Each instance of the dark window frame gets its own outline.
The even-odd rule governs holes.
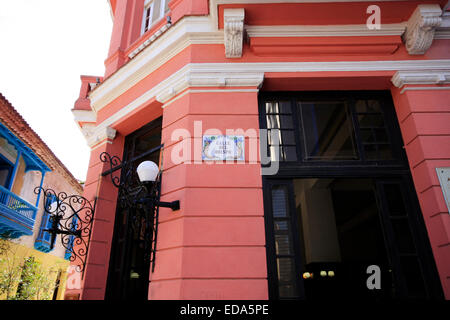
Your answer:
[[[421,241],[416,243],[418,252],[429,264],[425,264],[423,272],[426,279],[429,283],[428,292],[429,296],[442,299],[442,288],[438,276],[423,218],[414,188],[398,122],[391,95],[389,91],[322,91],[318,92],[259,92],[259,116],[261,129],[267,129],[265,106],[265,102],[269,99],[273,101],[278,100],[283,101],[290,100],[296,134],[297,150],[297,162],[279,162],[279,170],[277,174],[272,176],[262,176],[263,185],[266,238],[269,299],[279,299],[275,241],[274,218],[272,212],[272,187],[276,185],[285,185],[288,191],[289,212],[292,232],[298,234],[298,224],[295,205],[293,185],[293,178],[372,178],[381,182],[396,179],[406,184],[408,195],[404,195],[410,201],[407,205],[412,212],[414,225],[410,227]],[[331,161],[302,161],[302,137],[300,133],[300,123],[295,102],[299,98],[318,99],[324,97],[335,99],[339,97],[343,99],[350,97],[354,99],[381,99],[384,112],[384,118],[388,136],[391,140],[393,152],[396,152],[397,160],[371,161],[337,160]],[[294,242],[295,262],[295,272],[299,274],[301,265],[298,244]],[[304,299],[305,293],[302,280],[297,277],[298,296],[292,299]],[[393,233],[389,230],[387,236],[392,242]]]
[[[261,92],[259,95],[259,107],[260,129],[267,129],[265,106],[265,102],[278,100],[291,101],[291,105],[295,136],[297,148],[296,149],[297,161],[280,161],[278,176],[289,175],[293,172],[301,173],[306,176],[314,173],[314,176],[333,173],[337,175],[340,175],[344,166],[352,169],[356,176],[367,173],[372,173],[372,169],[376,169],[381,173],[396,170],[409,169],[404,164],[408,162],[404,151],[402,138],[396,135],[400,130],[399,126],[397,121],[393,121],[396,117],[395,111],[390,93],[385,91],[320,91],[318,92]],[[312,101],[325,98],[330,101],[353,101],[353,107],[355,101],[359,99],[370,100],[380,100],[382,108],[384,112],[384,118],[388,136],[392,137],[391,144],[394,155],[394,160],[366,160],[362,159],[354,160],[304,160],[304,138],[301,130],[301,125],[299,111],[296,105],[296,101],[300,99],[304,101]],[[355,140],[360,139],[360,132],[356,132],[358,125],[354,123],[356,119],[351,119],[355,128]],[[361,142],[358,142],[356,146],[361,153]],[[266,154],[269,154],[269,146],[267,146]],[[320,169],[313,173],[311,169]],[[270,166],[269,164],[263,166]]]

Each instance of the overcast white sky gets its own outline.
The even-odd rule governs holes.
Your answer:
[[[81,132],[74,121],[71,111],[75,101],[78,97],[81,83],[79,75],[103,75],[112,27],[112,21],[107,0],[0,0],[0,91],[12,104],[33,129],[72,173],[76,178],[85,181],[89,159],[89,149]]]

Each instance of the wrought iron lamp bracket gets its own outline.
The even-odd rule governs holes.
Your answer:
[[[69,259],[76,267],[77,271],[82,273],[83,278],[86,263],[86,259],[88,252],[96,203],[96,198],[93,203],[82,196],[78,195],[68,195],[64,192],[57,193],[51,189],[45,189],[41,187],[36,187],[33,192],[36,194],[44,193],[44,212],[49,215],[51,223],[51,228],[42,230],[51,234],[50,245],[50,250],[54,248],[57,235],[61,235],[61,241],[62,245],[71,255]],[[52,199],[55,205],[50,205],[47,199]]]
[[[136,158],[126,161],[122,161],[118,156],[112,156],[106,152],[100,153],[100,160],[105,163],[109,164],[109,169],[103,172],[100,176],[104,177],[109,175],[114,186],[119,188],[118,201],[124,209],[134,207],[144,209],[145,213],[145,218],[147,226],[147,233],[145,236],[149,254],[144,258],[149,260],[152,265],[152,273],[154,270],[155,264],[156,248],[159,219],[159,207],[171,208],[173,211],[181,209],[179,200],[168,202],[160,201],[162,171],[159,172],[154,182],[149,182],[141,183],[138,178],[133,165],[136,161],[161,149],[163,145],[157,147]],[[113,174],[117,171],[120,171],[120,176]],[[135,217],[136,221],[139,218]]]

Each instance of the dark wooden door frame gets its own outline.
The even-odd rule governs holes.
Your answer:
[[[120,231],[120,224],[116,222],[120,216],[120,211],[121,209],[118,203],[116,211],[113,237],[111,250],[105,298],[114,300],[121,299],[126,299],[126,288],[129,284],[125,279],[124,272],[129,271],[130,267],[130,259],[122,259],[120,267],[121,272],[120,283],[114,283],[114,270],[118,267],[114,265],[116,258],[116,249],[115,245],[117,245],[119,240],[118,236]],[[125,139],[125,146],[122,159],[124,163],[132,159],[136,161],[140,159],[134,153],[136,146],[136,140],[137,138],[154,129],[162,126],[162,117],[159,117],[130,134]],[[124,238],[125,239],[124,250],[126,251],[125,258],[130,252],[131,243],[133,234],[130,231],[130,222],[129,220],[130,214],[126,214],[127,221],[125,224],[127,227]],[[147,291],[149,282],[148,279],[149,274],[145,273],[143,277],[147,283]],[[136,210],[136,208],[127,208],[128,211],[132,210]],[[148,273],[150,270],[150,262],[148,262]]]

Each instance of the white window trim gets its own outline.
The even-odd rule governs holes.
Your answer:
[[[143,34],[150,29],[153,22],[152,23],[153,10],[154,4],[154,0],[145,0],[143,13],[141,31],[141,35]],[[150,8],[150,14],[148,26],[147,30],[145,30],[146,24],[147,10],[149,6]]]
[[[165,8],[166,2],[170,1],[168,0],[145,0],[143,13],[141,31],[141,35],[142,35],[146,32],[151,29],[152,26],[158,22],[164,17],[165,13]],[[153,22],[153,13],[154,5],[156,1],[160,1],[160,11],[158,17]],[[145,29],[146,15],[147,9],[150,5],[151,11],[148,27],[146,31]]]

